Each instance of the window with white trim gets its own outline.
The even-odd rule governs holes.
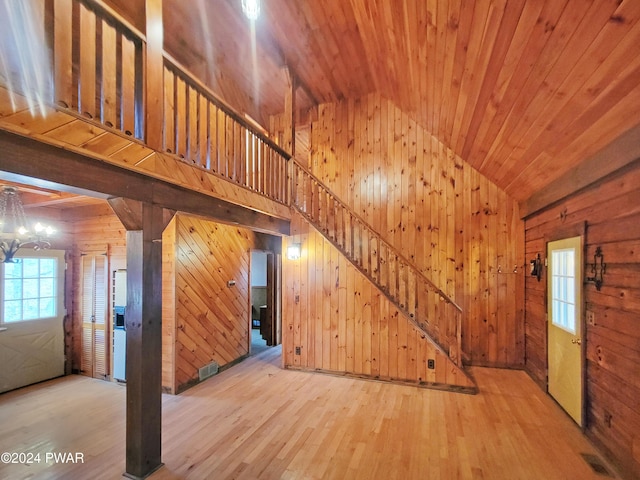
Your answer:
[[[56,317],[58,313],[60,299],[59,271],[61,258],[53,252],[48,257],[45,252],[40,252],[41,255],[16,257],[14,263],[0,263],[0,276],[2,283],[0,290],[0,296],[2,305],[0,323],[8,323],[35,320]]]

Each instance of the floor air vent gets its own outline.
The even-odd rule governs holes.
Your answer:
[[[219,367],[218,363],[217,362],[213,362],[209,364],[204,366],[199,369],[199,380],[202,381],[218,373]]]
[[[584,459],[587,462],[594,472],[604,476],[613,477],[609,471],[604,465],[600,459],[596,455],[585,453],[580,454]]]

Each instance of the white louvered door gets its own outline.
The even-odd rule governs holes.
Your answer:
[[[82,374],[103,379],[109,376],[108,342],[108,330],[107,326],[108,312],[108,258],[106,254],[84,254],[82,258],[82,295],[82,323],[83,327],[82,346]]]

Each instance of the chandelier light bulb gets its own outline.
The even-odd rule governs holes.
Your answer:
[[[6,185],[0,187],[0,254],[1,262],[6,263],[13,263],[18,261],[14,258],[20,248],[26,247],[30,247],[36,250],[50,248],[50,242],[45,238],[54,233],[54,229],[50,226],[44,225],[38,221],[33,227],[34,233],[30,233],[26,225],[32,225],[28,220],[25,214],[23,205],[17,187]]]

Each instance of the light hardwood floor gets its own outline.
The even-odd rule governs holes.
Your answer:
[[[325,479],[547,479],[607,479],[594,473],[579,454],[596,453],[578,429],[550,398],[543,394],[523,371],[472,368],[482,392],[475,396],[280,369],[279,348],[275,348],[242,362],[180,395],[163,397],[163,468],[150,477],[154,480],[191,479]],[[29,466],[0,464],[0,479],[118,479],[124,470],[124,436],[125,390],[122,386],[80,376],[70,376],[0,395],[0,451],[41,453],[43,460],[46,452],[82,452],[84,464],[35,463]]]

